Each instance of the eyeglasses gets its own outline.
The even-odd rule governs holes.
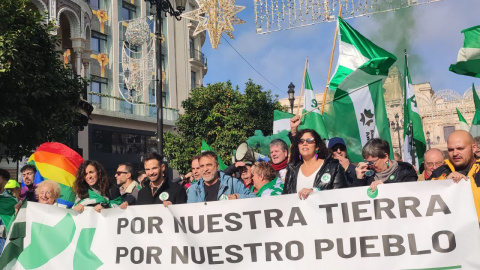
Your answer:
[[[306,142],[307,144],[311,144],[315,143],[315,139],[313,138],[308,138],[306,139],[301,139],[299,140],[299,144],[302,144]]]
[[[117,170],[116,175],[126,174],[129,172],[118,171]]]
[[[434,166],[435,165],[438,167],[442,166],[444,163],[443,161],[441,161],[437,162],[433,163],[435,162],[429,162],[425,163],[425,166],[430,168]]]

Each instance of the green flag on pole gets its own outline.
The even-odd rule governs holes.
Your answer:
[[[459,51],[457,58],[457,63],[450,65],[449,70],[457,74],[469,76],[476,77],[480,78],[480,25],[466,29],[462,31],[465,37],[463,47]]]
[[[472,88],[473,96],[475,107],[475,113],[473,118],[472,123],[470,130],[471,135],[475,137],[478,136],[480,136],[480,100],[473,84],[472,83]]]
[[[326,126],[329,127],[329,137],[340,137],[344,139],[347,145],[349,157],[353,162],[363,161],[362,148],[371,138],[385,138],[389,143],[391,148],[390,126],[387,116],[383,94],[382,81],[388,74],[388,70],[396,60],[395,56],[372,42],[358,32],[341,18],[337,20],[340,37],[338,61],[336,71],[329,83],[330,88],[335,90],[333,102],[329,104],[323,114]],[[390,154],[393,158],[393,150]]]
[[[316,99],[310,79],[307,71],[306,70],[304,79],[305,81],[305,85],[303,114],[309,112],[302,118],[301,123],[298,128],[298,130],[305,129],[312,129],[316,131],[320,135],[322,139],[328,139],[328,135],[324,123],[323,118],[318,107],[318,103]],[[314,110],[312,109],[317,108]]]
[[[336,70],[329,83],[329,86],[332,90],[341,89],[345,91],[356,89],[377,81],[386,77],[389,69],[397,59],[394,55],[378,46],[363,36],[340,17],[337,22],[340,36],[339,47],[339,56]]]
[[[273,134],[277,134],[284,130],[290,131],[290,119],[295,115],[290,113],[277,110],[274,110],[274,115],[273,130]]]
[[[470,129],[469,124],[468,126],[467,122],[461,113],[458,108],[456,108],[457,114],[459,118],[459,129],[462,130],[469,131]]]
[[[423,161],[425,150],[426,152],[426,142],[420,115],[418,109],[417,103],[408,68],[407,55],[405,50],[405,72],[404,109],[404,161],[410,163],[418,168]]]
[[[202,141],[201,152],[210,151],[216,152],[202,139]],[[220,170],[224,170],[229,166],[226,166],[220,157],[218,157],[219,169]]]

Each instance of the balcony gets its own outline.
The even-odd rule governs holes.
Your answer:
[[[123,98],[95,92],[88,92],[88,101],[94,108],[93,114],[102,115],[121,118],[149,122],[156,123],[156,108],[155,104],[145,103],[137,104],[133,105],[125,101]],[[164,124],[174,126],[176,121],[178,120],[178,109],[163,107],[163,114]]]
[[[207,64],[207,60],[205,56],[201,51],[194,49],[190,49],[190,57],[189,61],[191,65],[196,67],[198,69],[202,70],[204,76],[207,72],[208,67]]]

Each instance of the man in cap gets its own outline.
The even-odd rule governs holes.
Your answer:
[[[334,159],[337,159],[344,169],[345,170],[345,174],[347,178],[347,182],[349,186],[352,186],[355,178],[356,178],[356,173],[355,169],[356,167],[353,163],[352,164],[348,158],[347,154],[347,150],[345,142],[342,138],[338,137],[334,137],[330,139],[328,143],[328,147],[331,152]]]

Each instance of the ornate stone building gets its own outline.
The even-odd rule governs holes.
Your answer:
[[[457,107],[470,125],[475,112],[471,87],[462,94],[456,91],[447,89],[436,91],[433,90],[429,82],[413,85],[427,143],[427,147],[436,148],[446,151],[446,141],[451,132],[459,127],[459,119],[456,111]],[[389,76],[386,79],[383,86],[387,113],[390,124],[392,145],[395,152],[404,152],[399,150],[399,145],[403,148],[403,92],[404,78],[397,66],[393,66],[389,72]],[[289,99],[284,98],[279,100],[281,104],[290,109]],[[323,93],[315,95],[320,105],[323,98]],[[300,97],[297,96],[295,101],[294,112],[297,113],[297,107]]]
[[[55,20],[58,26],[56,33],[60,38],[64,62],[78,74],[90,80],[88,88],[85,92],[85,97],[94,107],[89,124],[78,136],[78,145],[83,151],[83,158],[99,160],[111,174],[121,161],[141,165],[141,155],[156,149],[155,135],[157,122],[154,90],[153,82],[149,91],[141,95],[141,104],[131,104],[123,99],[120,91],[127,91],[121,86],[122,58],[122,44],[129,21],[133,19],[142,18],[155,14],[155,7],[151,8],[149,3],[143,0],[32,0],[28,7],[48,16],[48,20]],[[163,116],[164,130],[175,130],[175,122],[182,109],[181,102],[186,99],[193,88],[203,84],[203,78],[207,72],[207,62],[201,50],[206,38],[205,32],[193,37],[196,23],[186,19],[179,21],[172,17],[162,16],[162,46]],[[198,8],[196,0],[187,0],[186,12]],[[171,0],[173,6],[176,6],[175,0]],[[145,50],[142,46],[139,50]]]

